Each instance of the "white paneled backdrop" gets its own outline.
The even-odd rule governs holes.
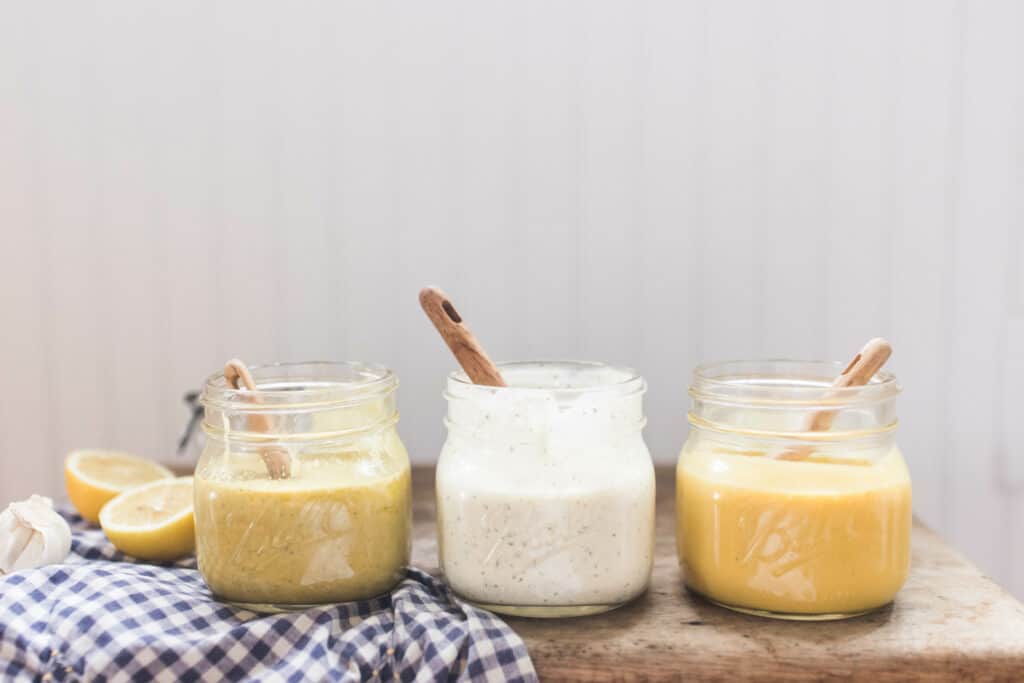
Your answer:
[[[904,382],[901,440],[913,471],[916,511],[991,574],[1024,597],[1024,40],[1024,3],[1014,0],[601,2],[180,2],[4,2],[0,33],[0,353],[0,501],[41,491],[61,493],[60,460],[71,447],[116,446],[169,461],[187,416],[180,397],[234,354],[252,361],[351,358],[385,362],[399,372],[403,434],[417,462],[434,460],[442,438],[442,377],[453,364],[416,305],[416,292],[427,283],[442,284],[498,358],[571,357],[631,363],[649,379],[647,438],[659,462],[672,461],[685,436],[688,371],[701,359],[769,356],[847,358],[870,335],[888,335],[896,347],[892,366]]]

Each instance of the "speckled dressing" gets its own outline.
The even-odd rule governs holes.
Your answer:
[[[541,616],[597,612],[622,604],[646,590],[653,560],[654,474],[649,453],[641,436],[643,380],[629,371],[593,364],[505,364],[501,369],[509,388],[480,387],[468,384],[456,375],[448,382],[449,434],[438,465],[437,494],[441,564],[447,581],[461,596],[500,611]]]

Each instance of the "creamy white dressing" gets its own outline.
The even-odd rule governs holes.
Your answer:
[[[653,465],[641,435],[643,380],[628,372],[604,366],[559,363],[504,366],[502,372],[511,388],[497,389],[467,385],[454,377],[449,383],[449,435],[438,464],[437,489],[441,563],[447,582],[462,596],[498,610],[541,615],[598,611],[619,605],[642,593],[648,584],[653,558],[655,491]],[[545,391],[544,385],[563,388]]]

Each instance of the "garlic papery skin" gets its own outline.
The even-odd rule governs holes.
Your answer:
[[[11,503],[0,515],[0,575],[20,570],[64,561],[70,552],[71,534],[69,525],[53,508],[52,500],[44,496],[32,495],[28,500]]]

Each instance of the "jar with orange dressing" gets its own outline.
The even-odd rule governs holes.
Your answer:
[[[901,390],[893,374],[881,371],[866,386],[832,390],[831,381],[844,367],[838,363],[786,361],[718,362],[697,367],[690,392],[694,403],[689,418],[692,428],[677,465],[677,545],[687,587],[716,603],[739,611],[789,619],[837,619],[862,614],[890,603],[906,579],[909,566],[912,516],[910,476],[894,437],[896,429],[895,400]],[[830,430],[821,432],[802,431],[809,415],[824,410],[836,411]]]

